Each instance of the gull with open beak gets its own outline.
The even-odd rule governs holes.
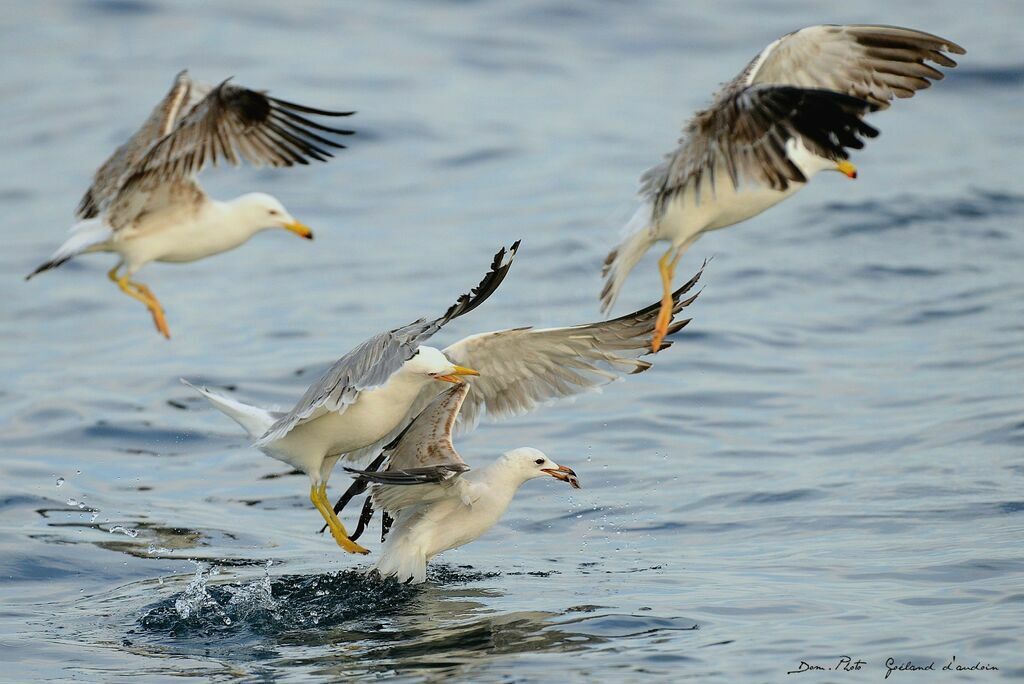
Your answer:
[[[480,375],[476,370],[454,363],[439,350],[423,344],[447,323],[475,309],[497,289],[510,268],[518,246],[518,241],[509,249],[502,248],[495,256],[490,270],[476,288],[461,297],[439,318],[422,318],[409,324],[371,337],[334,363],[306,392],[291,411],[283,414],[244,404],[234,399],[183,382],[202,394],[213,406],[240,424],[261,451],[306,473],[311,480],[310,499],[324,519],[338,545],[350,553],[369,553],[366,549],[353,542],[327,500],[326,486],[334,466],[339,459],[378,442],[398,428],[422,392],[437,394],[444,383],[461,384],[466,377]]]
[[[833,170],[856,179],[857,169],[848,160],[848,149],[861,149],[864,138],[876,137],[878,131],[863,121],[865,113],[888,107],[893,98],[908,98],[944,75],[928,63],[951,68],[957,63],[944,53],[964,54],[962,47],[938,36],[907,28],[866,25],[823,25],[804,28],[776,40],[755,57],[739,75],[719,91],[711,105],[694,116],[685,127],[679,146],[640,178],[642,203],[627,226],[618,245],[606,257],[603,272],[605,283],[600,296],[602,311],[610,311],[631,270],[657,241],[670,243],[658,264],[663,287],[663,303],[650,346],[656,352],[669,331],[673,273],[682,254],[706,232],[737,224],[762,212],[798,191],[819,171]]]
[[[321,110],[285,101],[225,81],[214,87],[194,81],[183,71],[140,129],[111,155],[94,176],[93,183],[80,202],[70,235],[48,260],[35,269],[28,278],[61,265],[79,255],[97,252],[115,252],[121,259],[107,274],[122,292],[146,305],[160,334],[171,337],[162,306],[147,286],[130,278],[148,262],[190,262],[236,248],[260,231],[280,228],[306,239],[313,239],[312,231],[290,215],[279,200],[265,193],[249,193],[228,201],[215,201],[206,195],[196,178],[205,166],[224,161],[237,165],[242,158],[252,164],[282,167],[325,160],[334,155],[326,148],[345,148],[325,136],[349,135],[352,131],[327,127],[308,116],[346,116],[352,113]]]
[[[418,583],[425,582],[427,562],[438,554],[473,541],[490,529],[504,514],[520,486],[530,480],[549,476],[580,488],[576,473],[570,468],[555,463],[537,449],[525,447],[506,452],[490,465],[471,470],[452,446],[452,433],[458,413],[471,389],[468,385],[458,385],[437,396],[384,452],[388,464],[383,471],[364,471],[347,468],[361,483],[372,483],[370,501],[392,519],[380,557],[373,569],[383,577],[393,577],[402,582]],[[373,510],[364,508],[364,519],[368,519]]]

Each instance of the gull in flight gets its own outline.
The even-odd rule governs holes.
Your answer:
[[[658,264],[664,292],[661,312],[650,345],[655,352],[663,342],[671,317],[671,294],[675,267],[682,253],[705,232],[736,224],[760,213],[798,191],[820,170],[835,170],[855,179],[856,169],[848,160],[847,149],[863,148],[863,138],[875,137],[878,131],[861,120],[867,112],[887,108],[893,98],[905,98],[943,78],[943,73],[925,62],[952,68],[957,63],[944,53],[965,54],[963,48],[943,38],[912,29],[870,25],[823,25],[804,28],[772,42],[733,80],[720,90],[709,108],[697,113],[686,125],[678,147],[640,178],[642,204],[626,227],[620,244],[607,255],[603,270],[602,311],[610,311],[630,271],[657,241],[671,243]]]
[[[422,344],[449,322],[475,309],[497,289],[510,268],[518,247],[518,241],[509,249],[502,248],[495,256],[490,270],[476,288],[461,297],[438,318],[421,318],[407,325],[373,336],[342,357],[317,381],[313,383],[291,411],[282,414],[242,403],[183,381],[201,394],[215,407],[237,422],[255,440],[254,445],[266,454],[306,473],[311,481],[310,499],[325,520],[337,544],[350,553],[369,553],[366,549],[351,541],[327,499],[326,486],[335,463],[344,455],[376,443],[396,428],[420,393],[429,386],[437,393],[438,382],[460,383],[463,376],[478,375],[477,371],[453,363],[440,351]]]
[[[63,264],[78,255],[95,252],[115,252],[121,259],[107,275],[124,293],[146,305],[160,334],[171,337],[162,306],[147,286],[130,278],[149,261],[189,262],[239,247],[256,233],[269,228],[284,228],[303,238],[312,239],[312,231],[292,217],[279,200],[265,193],[249,193],[229,201],[216,201],[207,196],[195,177],[208,165],[226,161],[237,166],[242,158],[255,166],[287,167],[333,156],[328,147],[345,148],[323,135],[349,135],[353,131],[331,128],[310,119],[308,115],[336,117],[352,114],[309,108],[225,81],[214,87],[194,81],[184,71],[178,74],[172,87],[138,131],[102,164],[78,207],[69,238],[28,278]]]
[[[653,365],[640,357],[652,353],[648,344],[660,306],[660,301],[615,319],[580,325],[542,329],[522,327],[471,335],[443,349],[443,355],[455,363],[471,366],[481,373],[468,384],[467,394],[455,419],[455,431],[466,432],[475,428],[482,416],[501,419],[524,414],[554,400],[597,389],[621,377],[646,371]],[[400,433],[437,395],[436,388],[426,387],[412,404],[407,415],[386,439],[351,455],[351,461],[379,453],[365,472],[378,469],[386,458],[380,448],[397,438]],[[672,294],[672,313],[676,314],[696,300],[697,294],[684,299],[700,279],[704,268]],[[340,513],[352,498],[366,490],[365,480],[354,483],[334,504],[334,513]],[[671,335],[686,326],[691,318],[671,323],[668,330]],[[673,344],[669,340],[660,349],[667,349]],[[361,516],[359,533],[365,524]]]
[[[425,581],[427,562],[441,552],[462,546],[475,540],[496,524],[507,509],[520,486],[529,480],[549,476],[567,482],[574,488],[580,488],[576,473],[570,468],[554,463],[542,452],[530,447],[517,448],[505,453],[487,467],[471,470],[453,447],[452,434],[458,413],[471,389],[467,383],[446,390],[430,403],[384,453],[389,463],[383,471],[364,471],[346,468],[361,484],[372,483],[370,500],[392,519],[380,557],[374,568],[383,577],[393,577],[402,582],[421,583]]]

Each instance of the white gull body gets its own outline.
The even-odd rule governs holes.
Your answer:
[[[576,475],[570,468],[558,465],[537,449],[524,447],[506,452],[493,463],[478,470],[471,470],[455,450],[451,440],[457,416],[471,390],[469,386],[456,386],[438,396],[383,453],[389,463],[384,471],[347,469],[360,481],[374,483],[371,497],[373,505],[394,517],[374,570],[383,577],[393,577],[403,582],[419,583],[426,580],[427,563],[438,554],[474,541],[496,524],[506,511],[520,487],[530,479],[553,477],[580,488]]]

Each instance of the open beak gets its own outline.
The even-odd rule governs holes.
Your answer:
[[[544,472],[559,480],[567,482],[571,485],[572,488],[581,489],[581,487],[576,474],[572,469],[565,466],[559,466],[556,468],[546,468],[541,470]]]
[[[450,374],[433,376],[438,380],[457,384],[463,382],[459,376],[478,376],[481,374],[477,371],[472,369],[459,366],[454,366],[454,370]]]
[[[309,227],[297,221],[291,221],[293,222],[283,224],[283,227],[288,230],[303,238],[311,240],[313,239],[313,233]]]
[[[851,162],[843,160],[836,165],[836,169],[851,179],[857,179],[857,169]]]

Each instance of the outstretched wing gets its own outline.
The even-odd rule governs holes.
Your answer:
[[[791,141],[798,140],[810,151],[824,158],[838,160],[847,159],[846,148],[863,148],[863,137],[876,137],[877,131],[860,118],[874,107],[867,101],[837,92],[788,86],[756,85],[737,89],[725,88],[711,107],[696,114],[687,125],[679,147],[665,158],[664,162],[642,174],[640,194],[652,203],[655,217],[659,215],[669,199],[691,191],[697,203],[705,193],[713,195],[719,183],[726,177],[735,189],[742,184],[755,184],[783,191],[793,182],[806,182],[805,176],[788,155]]]
[[[944,53],[965,54],[964,48],[944,38],[913,29],[880,25],[820,25],[803,28],[778,39],[753,60],[739,77],[744,85],[767,84],[827,89],[851,95],[868,101],[878,108],[887,108],[894,98],[908,98],[945,75],[927,62],[951,69],[957,63]]]
[[[389,464],[384,471],[345,469],[359,480],[374,484],[372,495],[374,503],[385,511],[394,512],[410,506],[437,500],[449,496],[462,496],[462,492],[455,486],[459,476],[470,469],[456,451],[452,443],[452,433],[457,416],[470,389],[468,384],[463,383],[449,389],[434,399],[384,451]]]
[[[270,427],[267,432],[254,445],[260,448],[282,438],[296,426],[330,411],[341,413],[357,400],[361,392],[383,385],[402,365],[414,355],[419,347],[448,322],[473,310],[489,297],[503,281],[514,259],[519,245],[517,240],[510,248],[503,248],[495,254],[491,267],[478,286],[469,293],[463,295],[441,316],[435,319],[420,319],[407,325],[375,336],[364,342],[337,361],[317,382],[311,385],[295,407]]]
[[[326,148],[342,148],[346,147],[319,134],[349,135],[353,131],[329,127],[309,119],[306,115],[337,117],[353,113],[316,109],[271,97],[265,93],[234,85],[226,80],[211,90],[180,119],[174,129],[157,142],[131,169],[131,173],[123,180],[119,192],[127,193],[148,180],[167,182],[194,176],[208,164],[216,165],[221,159],[237,166],[242,158],[255,166],[268,165],[278,167],[308,164],[310,159],[325,161],[334,155]]]
[[[480,372],[480,376],[470,381],[470,390],[458,419],[458,428],[464,431],[473,428],[484,414],[499,419],[523,414],[551,401],[593,390],[622,376],[643,372],[653,365],[640,357],[650,353],[650,340],[661,303],[655,303],[645,308],[614,319],[581,325],[548,329],[516,328],[470,336],[446,348],[444,352],[453,363],[470,367]],[[683,297],[699,282],[703,269],[673,293],[674,315],[691,304],[697,296]],[[690,318],[674,322],[669,329],[669,335],[689,324]]]
[[[96,172],[91,185],[82,198],[76,211],[76,217],[83,220],[96,217],[117,193],[123,179],[139,162],[154,145],[173,130],[183,111],[188,111],[194,92],[206,90],[193,82],[186,71],[181,71],[176,77],[170,90],[156,106],[141,127],[125,143],[118,147]]]

